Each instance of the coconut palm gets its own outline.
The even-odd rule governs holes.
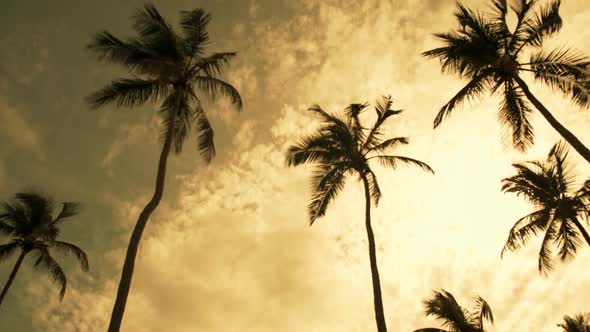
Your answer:
[[[60,290],[59,297],[61,302],[65,294],[67,283],[66,275],[59,264],[53,257],[54,253],[74,256],[84,271],[88,271],[89,267],[86,253],[74,244],[58,240],[60,228],[65,220],[78,214],[78,204],[73,202],[64,202],[59,213],[54,213],[55,207],[51,198],[35,192],[23,192],[15,194],[13,202],[3,202],[0,212],[0,234],[10,237],[10,241],[6,244],[0,245],[0,263],[20,251],[14,267],[0,295],[0,305],[1,305],[25,258],[30,254],[34,259],[34,266],[48,273]]]
[[[518,220],[512,228],[502,251],[503,256],[506,250],[514,251],[525,245],[529,238],[545,231],[539,255],[538,268],[541,273],[545,274],[553,268],[552,257],[552,244],[558,248],[558,255],[561,260],[573,257],[581,244],[581,235],[590,246],[590,237],[582,225],[581,218],[588,215],[588,200],[590,196],[590,181],[575,192],[574,187],[575,180],[570,168],[566,161],[567,151],[563,144],[558,143],[553,146],[549,153],[546,162],[532,161],[512,164],[516,170],[516,175],[503,179],[502,191],[514,193],[518,196],[522,196],[534,206],[534,211]]]
[[[432,169],[425,163],[411,158],[385,153],[396,146],[409,143],[408,138],[404,137],[387,138],[383,131],[383,126],[387,119],[403,111],[391,109],[392,101],[390,97],[385,97],[376,104],[376,120],[370,127],[364,127],[361,123],[359,116],[368,108],[368,104],[352,104],[345,109],[345,117],[329,114],[317,105],[312,106],[309,110],[319,115],[323,122],[317,133],[303,138],[288,149],[286,158],[289,166],[295,166],[308,163],[316,165],[316,170],[312,180],[312,199],[308,206],[311,225],[316,219],[325,215],[328,205],[338,194],[343,188],[347,176],[358,176],[359,180],[363,182],[366,202],[365,221],[368,240],[371,272],[373,287],[375,314],[378,331],[383,332],[386,328],[376,256],[375,241],[371,224],[370,212],[371,202],[376,206],[381,198],[381,193],[376,176],[371,167],[371,161],[375,161],[388,168],[395,168],[401,164],[411,164],[433,173]]]
[[[131,72],[132,76],[128,78],[117,79],[88,98],[90,105],[96,108],[112,103],[122,107],[134,107],[150,102],[161,101],[160,112],[163,119],[161,136],[163,143],[158,165],[154,194],[140,214],[129,243],[110,324],[109,331],[119,331],[132,279],[136,255],[142,234],[149,218],[158,205],[163,195],[167,161],[170,152],[180,153],[193,125],[197,134],[198,148],[205,161],[210,163],[215,153],[212,128],[201,103],[203,97],[210,97],[214,99],[219,96],[226,96],[240,111],[242,107],[242,100],[237,90],[231,85],[220,78],[222,70],[237,53],[231,52],[205,54],[205,48],[211,43],[206,29],[212,17],[201,9],[180,12],[180,32],[178,32],[164,19],[153,5],[147,4],[133,16],[135,32],[139,35],[134,38],[123,40],[106,31],[98,33],[89,47],[102,60],[122,65]]]
[[[486,91],[499,94],[502,98],[499,110],[499,121],[512,130],[512,139],[514,147],[524,152],[534,142],[534,134],[530,119],[532,111],[529,102],[533,105],[557,132],[582,156],[590,163],[590,150],[571,132],[558,122],[545,106],[532,94],[520,73],[532,73],[535,80],[563,93],[575,103],[582,107],[590,107],[590,82],[587,69],[590,61],[588,57],[568,48],[560,48],[548,51],[541,48],[545,40],[559,32],[562,26],[562,20],[559,14],[560,0],[555,0],[536,11],[537,0],[492,0],[492,11],[488,13],[474,12],[459,2],[456,17],[459,27],[447,33],[440,33],[434,35],[443,42],[444,46],[424,52],[424,57],[437,58],[441,61],[442,71],[470,80],[439,112],[434,121],[434,128],[438,127],[445,118],[465,101],[478,98]],[[513,30],[508,27],[506,20],[509,8],[517,15],[517,23]],[[528,60],[522,60],[528,52],[530,56]]]
[[[564,323],[557,325],[562,328],[564,332],[590,332],[590,320],[587,314],[579,314],[573,317],[571,317],[566,315],[563,317]]]
[[[473,310],[469,311],[459,305],[451,293],[441,289],[441,291],[434,292],[434,296],[430,299],[424,301],[425,311],[427,316],[433,316],[443,321],[443,325],[444,329],[432,328],[425,328],[416,330],[413,332],[484,332],[484,320],[488,320],[492,325],[494,320],[492,311],[489,305],[483,298],[479,297],[475,298],[475,305]]]

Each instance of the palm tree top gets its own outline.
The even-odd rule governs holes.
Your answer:
[[[590,82],[588,74],[589,58],[574,50],[562,47],[547,52],[541,49],[545,40],[559,32],[563,24],[559,11],[561,1],[557,0],[550,1],[542,7],[537,0],[493,0],[491,10],[487,12],[473,11],[458,1],[455,17],[459,27],[446,33],[438,33],[434,35],[445,45],[422,53],[426,57],[440,59],[442,71],[470,79],[469,83],[441,109],[434,121],[435,129],[456,108],[466,101],[477,98],[487,91],[500,94],[504,97],[500,110],[500,121],[513,129],[513,141],[515,146],[523,151],[533,143],[534,136],[532,126],[527,117],[531,112],[520,83],[519,72],[531,72],[536,80],[564,93],[580,106],[585,107],[590,106]],[[516,26],[512,29],[508,27],[506,16],[509,10],[513,11],[517,18]],[[529,60],[523,60],[525,53],[530,53]]]
[[[377,101],[374,109],[376,116],[375,122],[370,126],[364,126],[361,122],[360,115],[370,107],[368,103],[359,103],[351,104],[344,110],[344,117],[326,112],[318,105],[314,105],[308,109],[322,118],[322,123],[317,133],[303,138],[288,149],[286,156],[288,166],[295,166],[303,164],[313,164],[317,167],[312,182],[314,194],[309,206],[310,214],[310,221],[312,225],[316,218],[324,215],[328,205],[343,188],[345,175],[358,174],[361,178],[366,177],[369,184],[372,201],[376,206],[381,196],[381,192],[374,173],[370,167],[370,161],[375,160],[385,167],[394,168],[403,163],[413,164],[428,172],[435,173],[426,163],[408,157],[393,155],[386,153],[397,146],[409,143],[409,139],[405,137],[388,138],[384,132],[384,123],[393,116],[402,113],[402,110],[392,109],[393,103],[391,96],[386,96]]]
[[[545,161],[531,161],[513,164],[517,174],[503,179],[502,191],[515,194],[522,197],[534,206],[535,211],[518,220],[510,231],[509,236],[502,250],[502,257],[507,250],[514,251],[520,248],[532,237],[545,230],[545,234],[539,254],[539,269],[544,275],[554,267],[551,261],[552,253],[552,243],[556,245],[559,250],[558,255],[562,261],[574,256],[581,243],[580,235],[589,240],[588,235],[581,225],[581,217],[587,217],[590,200],[590,184],[588,180],[581,188],[574,190],[575,178],[571,167],[567,161],[568,150],[563,143],[557,143],[551,148]]]
[[[557,326],[562,328],[564,332],[590,332],[590,316],[587,314],[578,314],[573,317],[566,315],[565,314],[563,318],[564,322],[557,325]]]
[[[52,199],[38,192],[30,191],[16,193],[12,202],[3,202],[0,211],[0,234],[10,238],[10,242],[0,246],[0,261],[7,259],[20,249],[25,253],[32,253],[35,260],[34,266],[48,271],[53,279],[60,288],[60,299],[62,299],[65,293],[67,281],[65,274],[51,255],[50,250],[55,250],[61,254],[74,256],[80,264],[81,268],[85,271],[90,270],[86,253],[78,247],[70,243],[58,240],[62,222],[78,214],[79,210],[79,204],[74,202],[62,202],[60,211],[55,215],[54,211],[56,206]]]

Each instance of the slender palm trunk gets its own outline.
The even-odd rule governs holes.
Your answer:
[[[373,287],[374,302],[375,316],[378,332],[386,332],[387,330],[384,313],[378,268],[377,264],[375,242],[371,222],[370,212],[371,206],[371,202],[369,186],[366,177],[362,174],[362,178],[364,186],[366,202],[366,226],[368,241],[370,261],[371,272]]]
[[[175,122],[173,119],[169,124],[166,136],[160,156],[156,180],[155,190],[151,199],[144,208],[140,214],[137,222],[131,236],[126,254],[120,281],[114,306],[112,312],[111,320],[109,325],[108,332],[119,332],[130,288],[134,270],[135,261],[140,241],[147,222],[150,216],[157,207],[163,195],[165,181],[167,161],[170,151],[174,135],[175,127]]]
[[[590,236],[584,228],[579,222],[576,217],[571,219],[572,220],[583,236],[588,245],[590,246]]]
[[[530,91],[528,87],[524,81],[516,74],[514,78],[518,84],[521,88],[526,96],[555,130],[580,154],[583,158],[590,162],[590,151],[575,135],[562,125],[557,120],[545,107]]]
[[[7,293],[9,288],[14,280],[17,273],[27,253],[27,252],[23,250],[19,256],[11,273],[0,295],[0,305],[1,305]]]

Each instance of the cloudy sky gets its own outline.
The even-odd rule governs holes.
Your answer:
[[[511,162],[543,158],[559,137],[540,116],[535,115],[536,145],[526,154],[517,153],[501,141],[505,134],[497,121],[497,99],[486,98],[457,112],[435,132],[431,124],[439,108],[466,82],[441,74],[438,62],[422,59],[419,53],[438,45],[431,34],[452,28],[455,0],[367,0],[226,0],[204,1],[172,0],[154,2],[164,15],[176,23],[179,11],[202,7],[212,14],[210,51],[238,51],[238,56],[224,77],[239,89],[244,99],[244,113],[236,113],[225,102],[209,103],[206,108],[215,128],[218,156],[206,167],[197,154],[195,140],[188,141],[182,155],[171,158],[164,199],[144,233],[123,326],[123,331],[311,331],[374,331],[373,307],[361,184],[351,180],[325,216],[310,228],[307,222],[310,168],[287,169],[283,153],[292,140],[314,129],[315,123],[306,108],[315,103],[335,113],[350,103],[372,101],[389,93],[404,112],[388,127],[392,135],[410,137],[411,143],[398,152],[427,162],[437,171],[435,176],[414,169],[376,170],[385,197],[373,212],[386,318],[390,331],[408,331],[438,323],[424,316],[421,301],[441,287],[453,293],[463,306],[471,306],[475,295],[482,295],[493,308],[497,321],[490,331],[556,331],[562,316],[590,310],[590,282],[587,273],[590,251],[583,247],[575,260],[561,265],[547,278],[537,272],[538,240],[500,260],[500,251],[513,222],[532,210],[521,199],[500,193],[500,179],[512,174]],[[159,149],[157,104],[122,112],[111,107],[91,112],[82,98],[122,72],[119,67],[100,64],[84,48],[94,33],[105,28],[123,37],[131,33],[130,17],[143,1],[60,1],[3,0],[0,26],[0,197],[3,201],[19,190],[38,188],[60,200],[78,200],[84,205],[81,215],[64,226],[63,237],[88,251],[92,271],[86,275],[66,258],[62,259],[70,282],[62,304],[47,277],[27,264],[22,268],[0,311],[0,324],[6,331],[105,331],[111,311],[127,241],[138,214],[152,192]],[[563,31],[547,45],[567,45],[590,54],[587,0],[569,0],[562,5]],[[566,101],[562,96],[532,82],[531,89],[556,117],[583,141],[590,145],[589,113]],[[581,182],[590,169],[574,151],[569,155]],[[17,257],[0,265],[0,279],[3,284]],[[484,9],[489,1],[464,1],[474,8]]]

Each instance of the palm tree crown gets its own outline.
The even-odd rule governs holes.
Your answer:
[[[32,254],[35,260],[33,265],[48,272],[60,289],[59,296],[61,301],[65,295],[67,283],[67,278],[61,267],[52,255],[52,251],[67,255],[71,255],[75,257],[84,271],[88,271],[89,267],[86,253],[76,245],[58,240],[60,232],[59,228],[63,221],[74,216],[78,213],[78,204],[71,202],[64,202],[59,213],[54,218],[54,204],[50,198],[34,192],[16,193],[14,202],[4,202],[0,214],[0,233],[10,238],[10,242],[0,246],[0,262],[7,259],[20,250],[23,259],[25,255]]]
[[[392,101],[390,97],[384,97],[375,107],[376,119],[373,125],[369,127],[362,126],[359,118],[360,114],[368,108],[368,104],[352,104],[345,109],[345,118],[327,113],[317,105],[312,106],[309,110],[319,115],[323,121],[318,133],[301,139],[298,143],[290,147],[287,152],[287,161],[289,166],[295,166],[303,164],[312,163],[316,165],[316,170],[312,183],[313,196],[309,206],[310,223],[313,224],[316,218],[324,216],[328,205],[344,187],[346,176],[355,174],[367,180],[373,204],[377,205],[381,196],[381,192],[375,175],[370,166],[370,161],[375,160],[383,166],[390,168],[395,168],[401,163],[412,164],[432,173],[432,169],[425,163],[408,157],[386,154],[386,152],[399,145],[408,144],[410,140],[406,137],[387,138],[383,132],[383,126],[387,119],[403,111],[391,109]]]
[[[590,196],[590,182],[575,192],[573,188],[575,182],[570,167],[566,162],[567,150],[564,145],[558,143],[552,147],[545,162],[533,161],[514,164],[517,174],[502,180],[502,190],[522,196],[529,202],[535,206],[535,211],[518,220],[512,228],[502,251],[502,256],[506,250],[514,251],[526,243],[530,237],[545,232],[539,255],[538,267],[540,272],[546,273],[552,269],[552,245],[557,246],[559,259],[564,260],[574,256],[581,243],[580,234],[590,246],[590,238],[581,223],[581,218],[588,215],[588,200]]]
[[[215,153],[212,128],[202,106],[200,92],[209,97],[226,96],[241,111],[242,101],[239,93],[233,86],[219,78],[224,67],[236,56],[236,52],[223,52],[205,55],[205,49],[210,43],[207,27],[212,17],[201,9],[181,12],[180,27],[180,34],[164,19],[153,5],[147,4],[135,14],[133,26],[139,37],[126,40],[119,39],[107,31],[98,33],[89,47],[102,60],[122,65],[132,73],[133,77],[114,80],[107,86],[88,97],[89,104],[96,109],[111,102],[121,107],[134,107],[150,101],[163,100],[160,110],[164,119],[164,136],[169,133],[171,126],[174,125],[173,133],[174,151],[179,153],[194,124],[198,136],[198,147],[206,162],[211,161]]]
[[[493,324],[494,318],[490,305],[482,298],[478,296],[475,300],[475,305],[473,309],[469,311],[459,305],[452,294],[444,290],[434,292],[433,298],[423,301],[427,316],[433,316],[443,321],[443,327],[446,329],[426,328],[416,330],[413,332],[484,332],[484,319]]]
[[[566,315],[563,317],[564,323],[558,324],[558,327],[562,328],[564,332],[590,332],[590,317],[586,314],[577,314],[576,316],[572,317]]]
[[[524,151],[534,142],[534,132],[529,118],[532,111],[525,97],[531,102],[547,120],[583,157],[590,161],[590,151],[570,132],[560,124],[532,94],[520,76],[521,72],[531,72],[536,80],[562,92],[581,107],[590,107],[590,84],[587,68],[590,63],[589,58],[571,49],[563,48],[547,51],[541,49],[545,40],[559,32],[562,26],[562,20],[559,14],[560,0],[555,0],[536,11],[538,0],[492,0],[492,11],[488,13],[474,12],[459,2],[456,17],[459,27],[447,33],[434,34],[445,45],[422,53],[427,57],[440,59],[443,72],[449,72],[470,80],[439,112],[434,121],[435,129],[456,108],[466,101],[478,97],[487,91],[501,95],[502,100],[499,111],[499,120],[506,126],[512,129],[512,141],[516,148]],[[509,8],[516,14],[517,22],[514,29],[509,28],[506,19]],[[528,60],[522,60],[527,53],[531,54]]]

